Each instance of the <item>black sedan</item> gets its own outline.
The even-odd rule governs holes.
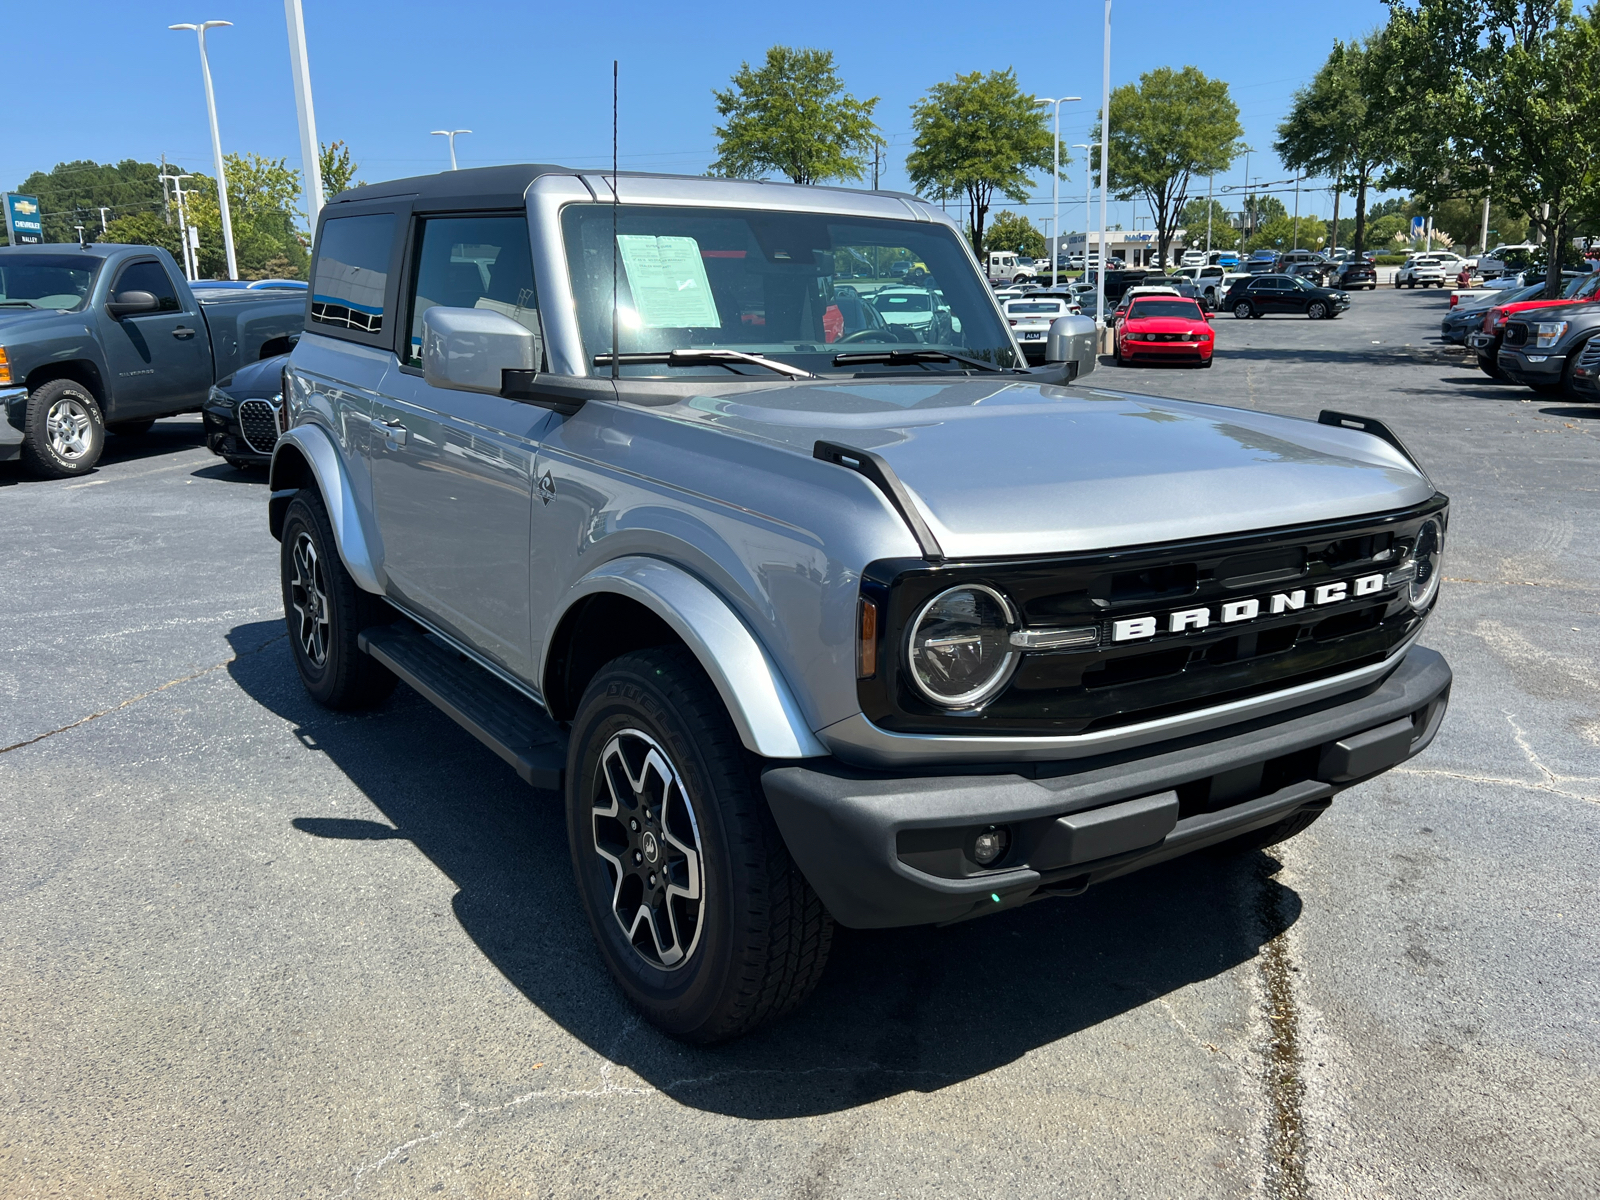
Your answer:
[[[1230,311],[1238,318],[1251,318],[1274,314],[1303,315],[1312,319],[1327,319],[1335,317],[1349,306],[1349,295],[1341,289],[1318,287],[1298,277],[1279,274],[1236,280],[1217,307]]]
[[[207,447],[234,467],[244,469],[268,466],[279,434],[279,412],[282,401],[282,374],[289,355],[280,354],[248,364],[212,387],[202,410]]]

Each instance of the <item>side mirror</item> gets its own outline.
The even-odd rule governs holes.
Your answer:
[[[105,304],[107,314],[118,319],[128,316],[160,311],[160,302],[156,296],[148,291],[129,290],[117,293]]]
[[[1069,363],[1069,378],[1076,380],[1093,371],[1097,365],[1097,326],[1093,319],[1079,315],[1067,315],[1056,319],[1051,325],[1047,337],[1045,358],[1047,363]]]
[[[423,315],[422,350],[424,380],[433,387],[501,395],[504,371],[534,371],[539,365],[539,338],[534,332],[501,313],[490,310],[434,306]]]

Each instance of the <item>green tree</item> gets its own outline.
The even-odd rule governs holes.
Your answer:
[[[1204,249],[1206,244],[1209,210],[1210,222],[1210,244],[1213,249],[1229,249],[1236,248],[1239,238],[1222,203],[1214,199],[1197,198],[1191,200],[1184,206],[1177,219],[1178,226],[1186,231],[1186,248],[1191,249]]]
[[[76,224],[84,224],[86,236],[92,239],[101,231],[101,206],[105,206],[107,221],[144,212],[160,214],[162,209],[161,167],[129,159],[116,164],[102,164],[87,160],[59,163],[49,172],[32,172],[14,191],[40,198],[46,242],[77,241]],[[179,173],[179,168],[171,167],[170,172]]]
[[[1265,221],[1247,241],[1247,250],[1264,249],[1288,251],[1297,246],[1301,249],[1318,250],[1327,246],[1327,222],[1315,216],[1303,216],[1297,219],[1287,216],[1276,216]]]
[[[157,246],[167,250],[181,263],[182,257],[180,231],[177,223],[168,224],[162,213],[146,211],[118,217],[109,221],[107,227],[96,240],[108,243]]]
[[[360,166],[352,160],[351,150],[343,140],[336,140],[331,143],[320,143],[319,157],[324,195],[330,199],[339,194],[354,187],[362,186],[362,181],[355,178]]]
[[[1048,243],[1043,235],[1026,216],[1020,216],[1007,210],[1001,210],[990,225],[984,239],[984,244],[989,251],[1015,251],[1031,257],[1042,257],[1048,255]]]
[[[1037,106],[1034,97],[1019,90],[1013,70],[974,72],[934,85],[912,109],[915,144],[905,163],[914,188],[936,199],[964,196],[970,204],[971,220],[969,234],[975,253],[982,254],[984,222],[996,191],[1020,204],[1027,201],[1032,185],[1030,172],[1050,172],[1054,147],[1045,112]]]
[[[1279,127],[1273,150],[1287,167],[1312,175],[1333,178],[1342,191],[1354,191],[1356,202],[1353,249],[1358,255],[1366,248],[1367,194],[1380,169],[1394,157],[1392,124],[1382,118],[1391,82],[1381,36],[1376,34],[1360,42],[1335,42],[1332,52],[1311,83],[1296,92],[1291,110]]]
[[[879,98],[859,100],[845,92],[830,51],[773,46],[761,67],[753,69],[747,61],[732,78],[729,90],[712,92],[724,124],[716,128],[718,155],[711,172],[728,177],[754,178],[776,169],[799,185],[830,179],[862,180],[866,161],[884,143],[871,117]]]
[[[1231,100],[1226,82],[1209,78],[1193,66],[1178,71],[1163,66],[1142,75],[1137,85],[1128,84],[1114,90],[1110,95],[1109,188],[1122,200],[1142,195],[1154,216],[1160,260],[1169,262],[1170,245],[1193,178],[1227,170],[1236,155],[1242,133],[1237,105]],[[1099,140],[1098,126],[1090,140]]]
[[[1593,14],[1576,15],[1569,0],[1393,0],[1386,36],[1395,73],[1407,81],[1407,89],[1388,117],[1408,134],[1389,181],[1409,188],[1425,204],[1482,191],[1529,217],[1555,251],[1548,256],[1547,295],[1556,294],[1571,227],[1596,208],[1600,169],[1593,151],[1593,130],[1600,127],[1600,31]]]

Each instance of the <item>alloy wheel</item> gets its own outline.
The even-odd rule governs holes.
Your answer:
[[[51,405],[46,418],[47,436],[52,449],[63,461],[74,462],[80,460],[88,453],[92,437],[92,418],[82,402],[72,396],[64,396]]]
[[[704,924],[704,881],[700,835],[692,801],[676,768],[662,745],[640,730],[628,728],[610,738],[600,756],[592,814],[592,844],[612,882],[611,912],[625,938],[649,966],[669,970],[679,968],[694,955]]]
[[[315,544],[309,533],[301,530],[295,541],[292,553],[294,577],[291,583],[291,604],[298,618],[296,633],[302,651],[313,666],[320,668],[327,662],[330,639],[330,609],[323,566]]]

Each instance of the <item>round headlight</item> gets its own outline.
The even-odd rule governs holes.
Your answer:
[[[944,591],[926,603],[912,623],[908,649],[910,675],[918,690],[934,703],[947,708],[972,708],[990,699],[1006,685],[1020,655],[1008,640],[1016,621],[1010,602],[998,592],[983,585],[965,585]]]
[[[1437,519],[1429,519],[1423,523],[1418,532],[1411,556],[1414,564],[1415,572],[1409,584],[1409,599],[1412,606],[1419,610],[1428,606],[1436,595],[1439,585],[1442,561],[1442,526]]]

